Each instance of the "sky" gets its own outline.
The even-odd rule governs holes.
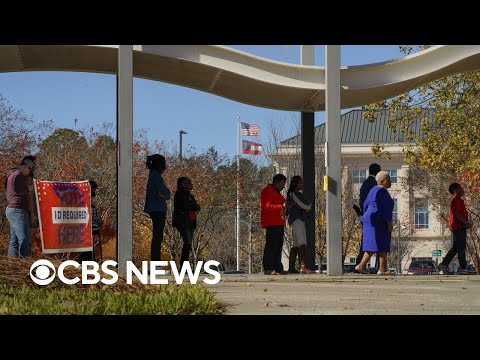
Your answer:
[[[189,149],[203,150],[213,146],[222,154],[226,154],[232,158],[237,154],[237,116],[241,121],[251,124],[257,124],[261,130],[261,135],[255,141],[263,144],[267,144],[269,123],[273,122],[281,127],[285,138],[295,135],[295,124],[292,119],[299,118],[299,112],[279,111],[251,106],[214,95],[176,85],[141,79],[134,79],[134,130],[147,129],[149,139],[161,141],[178,148],[179,140],[179,129],[187,132],[183,137],[183,151],[188,153]],[[16,109],[21,109],[35,121],[52,120],[57,127],[75,128],[74,120],[77,119],[77,128],[96,126],[106,122],[116,123],[116,89],[115,76],[111,75],[77,72],[17,72],[15,73],[0,73],[0,92]],[[402,57],[397,45],[341,45],[341,65],[356,65],[374,63]],[[227,45],[236,49],[274,60],[296,64],[300,63],[300,45]],[[324,66],[324,45],[316,45],[314,55],[315,66]],[[323,122],[323,112],[316,112],[315,117],[316,126]]]

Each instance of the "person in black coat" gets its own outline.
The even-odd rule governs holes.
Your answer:
[[[194,230],[196,227],[196,215],[200,208],[194,197],[190,192],[193,188],[193,183],[188,177],[180,177],[177,181],[177,189],[174,196],[174,209],[172,219],[172,224],[179,232],[183,241],[183,245],[180,262],[180,266],[182,266],[184,262],[189,260],[190,251],[193,237]]]

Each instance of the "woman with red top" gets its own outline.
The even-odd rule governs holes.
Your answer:
[[[459,274],[468,274],[467,264],[465,251],[466,249],[466,241],[467,235],[466,230],[472,228],[472,223],[468,218],[468,213],[463,199],[461,199],[464,194],[464,191],[461,185],[457,183],[452,183],[449,187],[449,191],[452,196],[450,205],[449,224],[452,235],[453,243],[452,247],[447,254],[439,266],[439,269],[444,271],[446,273],[451,273],[448,267],[451,261],[457,253],[460,266]]]
[[[261,192],[261,226],[266,229],[266,242],[263,257],[263,262],[264,274],[270,275],[283,274],[289,274],[283,268],[281,261],[283,243],[285,220],[285,212],[286,206],[285,199],[281,193],[285,186],[287,178],[282,174],[278,174],[273,177],[272,184],[268,184]]]

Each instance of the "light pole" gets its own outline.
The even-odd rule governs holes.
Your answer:
[[[183,134],[187,134],[188,133],[182,130],[180,130],[179,133],[180,142],[179,143],[179,159],[180,159],[184,158],[182,156],[182,136]]]

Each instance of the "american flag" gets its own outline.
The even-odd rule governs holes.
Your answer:
[[[255,124],[249,124],[241,122],[241,135],[244,136],[259,136],[260,134],[260,128]]]
[[[262,147],[262,145],[258,143],[242,140],[242,153],[244,154],[257,155],[261,155]]]

